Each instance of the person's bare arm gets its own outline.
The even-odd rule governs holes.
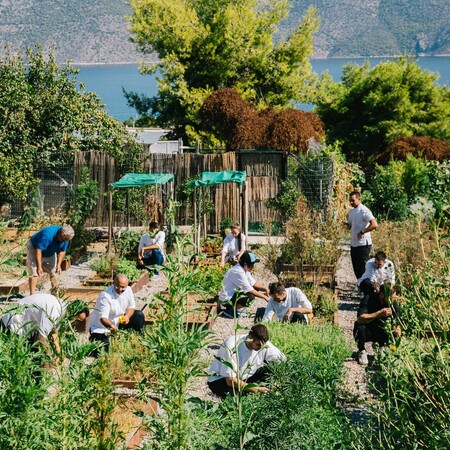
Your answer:
[[[38,248],[36,248],[35,251],[36,269],[37,274],[38,276],[42,276],[43,272],[42,265],[42,250]]]
[[[268,388],[264,386],[254,386],[247,389],[245,387],[249,384],[244,381],[234,377],[226,377],[225,379],[227,384],[230,388],[234,388],[236,390],[240,389],[244,390],[244,389],[248,392],[257,392],[268,393],[270,392]]]
[[[124,322],[122,323],[128,324],[131,317],[134,314],[135,310],[136,309],[132,308],[128,307],[126,311],[124,317]]]
[[[264,292],[266,295],[267,296],[269,295],[269,291],[268,287],[258,282],[255,282],[253,285],[253,287],[255,290]]]
[[[100,317],[100,322],[107,328],[111,329],[112,332],[117,331],[117,329],[114,323],[107,318],[106,317],[102,317],[101,319]]]
[[[145,251],[150,250],[156,249],[160,249],[160,248],[158,244],[151,244],[153,245],[146,246],[142,248],[140,252],[140,256],[143,257],[145,252]]]
[[[252,290],[247,293],[254,295],[256,297],[261,298],[267,301],[268,303],[269,299],[269,296],[262,293],[255,289]]]
[[[375,218],[373,218],[369,223],[369,225],[364,229],[359,232],[358,237],[361,238],[364,234],[374,230],[378,227],[378,224]]]
[[[369,313],[361,314],[361,315],[357,317],[357,323],[360,324],[366,324],[371,322],[374,320],[381,318],[386,318],[392,315],[392,309],[388,307],[384,308],[382,308],[382,309],[373,313]]]
[[[295,308],[290,308],[287,312],[283,318],[283,321],[288,321],[290,316],[294,313],[296,312],[304,314],[309,314],[313,312],[311,308],[303,307],[299,307]]]
[[[61,264],[66,254],[66,252],[64,251],[60,251],[62,252],[57,253],[57,257],[56,272],[59,273],[61,272]]]

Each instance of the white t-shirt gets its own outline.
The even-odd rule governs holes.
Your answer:
[[[103,333],[110,332],[110,329],[103,325],[100,320],[102,318],[108,318],[117,328],[119,324],[119,318],[124,315],[127,309],[136,307],[135,302],[134,295],[130,286],[128,286],[124,292],[120,294],[117,293],[113,285],[112,285],[101,293],[97,299],[95,308],[89,319],[91,333]]]
[[[226,255],[226,260],[233,260],[238,254],[242,249],[242,251],[246,251],[246,236],[241,232],[241,250],[239,248],[239,240],[231,234],[224,238],[223,247],[221,253]]]
[[[387,282],[394,286],[395,282],[395,272],[393,262],[387,259],[386,258],[384,265],[380,268],[376,268],[375,263],[375,257],[366,262],[365,270],[364,274],[357,281],[358,287],[364,279],[369,279],[372,283],[376,283],[380,286]]]
[[[291,287],[286,289],[287,296],[285,300],[281,302],[277,302],[271,297],[268,302],[262,321],[265,322],[271,321],[274,314],[276,314],[276,317],[281,321],[290,308],[308,308],[312,309],[312,305],[303,292],[299,288]],[[308,324],[308,318],[306,314],[305,315],[306,320]]]
[[[157,244],[163,256],[165,261],[164,247],[165,237],[165,231],[159,231],[153,238],[146,234],[141,236],[138,248],[138,255],[141,251],[143,249],[141,248]],[[146,250],[144,253],[144,257],[149,257],[152,250]]]
[[[2,318],[3,323],[14,333],[24,336],[31,332],[36,331],[45,338],[55,329],[59,326],[60,319],[65,313],[67,308],[67,304],[53,295],[41,293],[36,293],[18,301],[18,308],[21,312],[17,314],[11,313],[6,313]]]
[[[249,271],[245,271],[243,267],[238,263],[226,272],[223,282],[223,288],[219,295],[219,301],[223,303],[227,302],[231,299],[235,292],[240,291],[246,293],[251,291],[254,289],[253,286],[256,282]]]
[[[258,369],[268,362],[277,360],[282,361],[286,360],[286,356],[268,340],[259,351],[249,350],[245,344],[248,335],[237,335],[228,337],[223,343],[219,349],[216,356],[210,366],[208,373],[215,374],[208,376],[208,381],[212,382],[225,377],[230,377],[239,378],[244,381],[254,374]],[[231,368],[222,363],[218,358],[222,359],[231,363]]]
[[[348,223],[351,228],[351,246],[354,247],[363,246],[372,244],[372,241],[370,232],[365,233],[361,238],[358,238],[358,234],[369,225],[369,222],[374,219],[372,212],[365,206],[363,204],[359,204],[356,208],[351,209],[348,216]]]

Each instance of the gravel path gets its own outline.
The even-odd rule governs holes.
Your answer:
[[[368,368],[358,364],[357,359],[357,348],[353,338],[353,328],[359,303],[361,298],[359,290],[357,288],[356,281],[351,262],[349,246],[345,246],[337,265],[336,276],[338,299],[338,316],[337,318],[338,326],[342,328],[345,336],[351,343],[353,350],[352,356],[347,359],[344,364],[344,378],[341,395],[341,406],[352,421],[359,423],[364,423],[368,418],[368,414],[367,403],[371,401],[372,397],[369,391],[367,382]],[[367,346],[367,350],[369,357],[369,361],[373,359],[373,352],[371,346]]]
[[[336,277],[339,307],[337,321],[347,339],[351,342],[353,353],[344,363],[345,372],[341,395],[341,405],[352,420],[360,421],[367,419],[367,409],[366,404],[372,400],[367,385],[367,369],[356,362],[357,350],[353,339],[352,332],[360,297],[352,267],[349,252],[349,247],[345,247],[337,266]],[[223,339],[233,334],[236,324],[249,330],[253,324],[253,316],[257,309],[266,306],[266,301],[257,298],[248,309],[249,317],[241,318],[236,321],[221,317],[216,318],[213,326],[214,340],[202,354],[207,368]],[[79,286],[84,278],[94,273],[89,267],[89,261],[103,251],[104,247],[100,246],[89,251],[76,263],[72,265],[68,271],[61,273],[61,285],[67,288]],[[167,281],[163,273],[156,279],[151,279],[147,286],[136,294],[137,306],[140,307],[158,292],[163,291],[167,288]],[[188,393],[206,400],[219,401],[218,397],[211,393],[206,384],[206,377],[201,377],[193,379]],[[264,268],[262,263],[256,265],[254,275],[257,280],[266,285],[277,280],[276,276]],[[48,280],[39,288],[49,293],[50,285]],[[373,353],[369,345],[368,351],[370,359]],[[246,330],[239,330],[243,334]]]

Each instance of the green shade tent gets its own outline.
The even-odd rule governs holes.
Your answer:
[[[191,187],[201,187],[212,186],[220,184],[231,183],[235,183],[241,186],[245,183],[247,176],[245,171],[240,171],[226,170],[228,171],[216,172],[202,172],[200,180],[193,180],[189,183]]]
[[[152,185],[161,185],[165,184],[174,180],[174,176],[171,174],[148,174],[130,173],[126,173],[121,179],[116,182],[108,184],[111,188],[123,188],[138,187]]]
[[[225,170],[227,171],[215,172],[202,172],[199,180],[192,180],[189,182],[189,186],[194,188],[194,229],[196,230],[195,237],[195,242],[197,249],[200,243],[200,227],[197,221],[197,204],[195,200],[197,196],[197,188],[201,188],[202,196],[201,195],[203,206],[205,203],[205,188],[221,184],[234,183],[239,187],[240,193],[242,200],[241,214],[242,226],[244,233],[248,235],[248,194],[246,184],[247,175],[245,171]],[[207,227],[206,222],[206,215],[204,212],[202,221],[203,235],[206,238],[206,231]]]
[[[127,189],[127,225],[129,228],[130,216],[128,200],[128,188],[143,187],[153,185],[159,185],[161,186],[174,181],[174,178],[173,174],[160,174],[162,173],[154,174],[132,173],[127,173],[119,180],[109,184],[109,225],[108,248],[109,252],[111,249],[111,241],[113,232],[112,217],[112,189],[120,189],[124,188]]]

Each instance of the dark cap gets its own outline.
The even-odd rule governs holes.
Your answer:
[[[260,260],[256,258],[255,254],[251,252],[245,251],[241,256],[239,260],[239,264],[240,263],[242,267],[244,264],[248,265],[252,265],[255,263],[259,262]]]

